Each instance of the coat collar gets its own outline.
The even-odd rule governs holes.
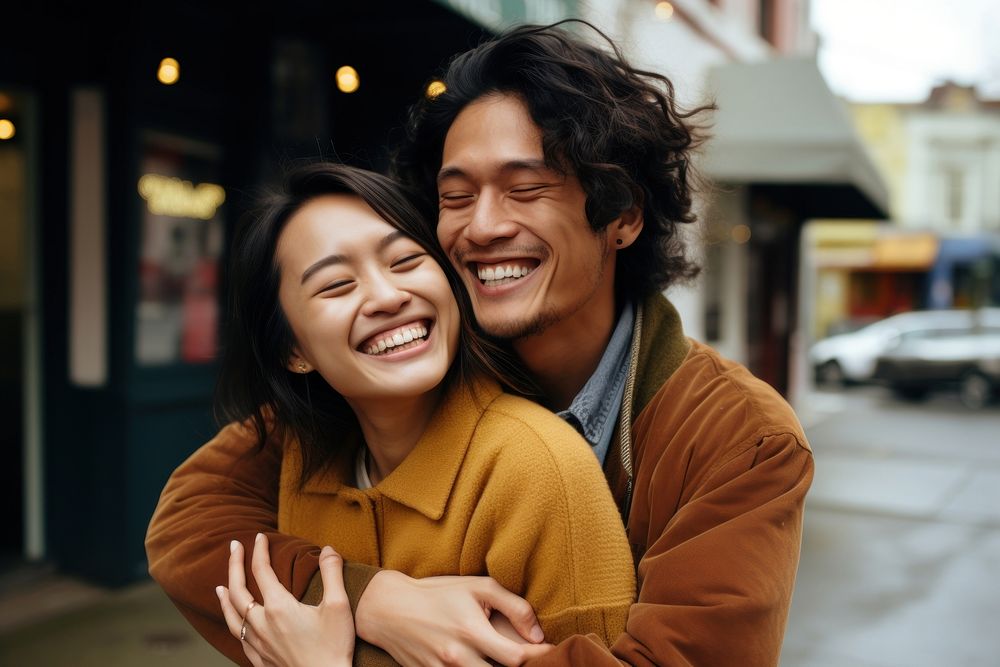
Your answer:
[[[493,381],[481,380],[471,384],[459,382],[449,391],[414,449],[399,466],[375,488],[384,495],[423,514],[431,520],[437,520],[441,518],[476,429],[486,407],[501,394],[500,387]]]
[[[679,315],[670,302],[659,292],[647,298],[638,307],[634,324],[633,337],[624,395],[612,445],[604,464],[604,472],[624,522],[627,527],[634,482],[634,444],[631,437],[634,421],[667,380],[682,364],[692,345],[683,332]]]
[[[684,334],[680,316],[674,306],[660,293],[655,293],[645,299],[643,306],[644,322],[640,345],[637,368],[629,371],[635,373],[635,383],[632,406],[631,423],[638,416],[671,375],[680,367],[691,348],[691,343]]]
[[[480,379],[471,383],[457,382],[448,392],[413,450],[394,471],[372,489],[359,490],[344,481],[352,478],[354,473],[340,467],[324,470],[308,480],[302,489],[302,493],[382,495],[410,508],[433,520],[441,518],[476,429],[485,409],[502,393],[499,385],[492,380]]]

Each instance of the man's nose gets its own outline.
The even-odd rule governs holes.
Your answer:
[[[477,245],[485,246],[500,240],[510,239],[516,235],[518,230],[517,224],[510,215],[503,203],[502,197],[483,193],[476,200],[469,223],[463,231],[463,236],[469,241]]]
[[[370,316],[381,314],[393,314],[397,312],[412,300],[412,294],[394,281],[391,276],[381,275],[369,277],[366,287],[366,296],[362,311],[365,315]]]

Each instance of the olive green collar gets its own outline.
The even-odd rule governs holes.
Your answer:
[[[643,322],[632,406],[631,422],[634,421],[665,382],[680,366],[689,352],[691,346],[683,331],[680,315],[672,304],[661,293],[656,293],[643,300]]]

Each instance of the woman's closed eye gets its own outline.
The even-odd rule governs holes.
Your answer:
[[[333,281],[327,284],[316,293],[316,296],[336,296],[346,292],[353,286],[355,281],[352,279],[342,279]]]
[[[417,267],[428,253],[422,251],[420,252],[408,253],[399,259],[394,261],[390,266],[391,269],[396,270],[406,270]]]

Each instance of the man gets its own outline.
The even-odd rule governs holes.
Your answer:
[[[804,498],[812,480],[813,458],[799,424],[787,402],[746,370],[683,334],[677,313],[660,292],[697,272],[684,256],[678,224],[694,221],[688,160],[699,139],[689,113],[679,111],[667,79],[631,68],[615,47],[604,51],[556,27],[518,27],[454,59],[445,75],[446,93],[415,105],[393,172],[417,192],[438,197],[437,237],[466,282],[478,322],[487,333],[507,339],[544,392],[544,403],[574,425],[592,445],[619,505],[636,561],[640,597],[629,613],[626,632],[609,648],[592,636],[574,636],[553,648],[540,644],[533,615],[525,602],[482,578],[410,579],[399,573],[347,564],[345,575],[359,638],[381,647],[405,664],[484,664],[483,656],[504,664],[615,665],[775,665],[778,661],[799,555]],[[272,445],[256,456],[231,437],[207,444],[171,477],[150,526],[147,544],[151,573],[200,631],[226,654],[240,659],[240,646],[226,632],[212,587],[224,581],[229,539],[249,542],[256,531],[270,532],[273,565],[281,581],[304,601],[319,600],[318,547],[274,532],[279,453]],[[505,615],[529,645],[510,640],[487,623],[491,608]]]

